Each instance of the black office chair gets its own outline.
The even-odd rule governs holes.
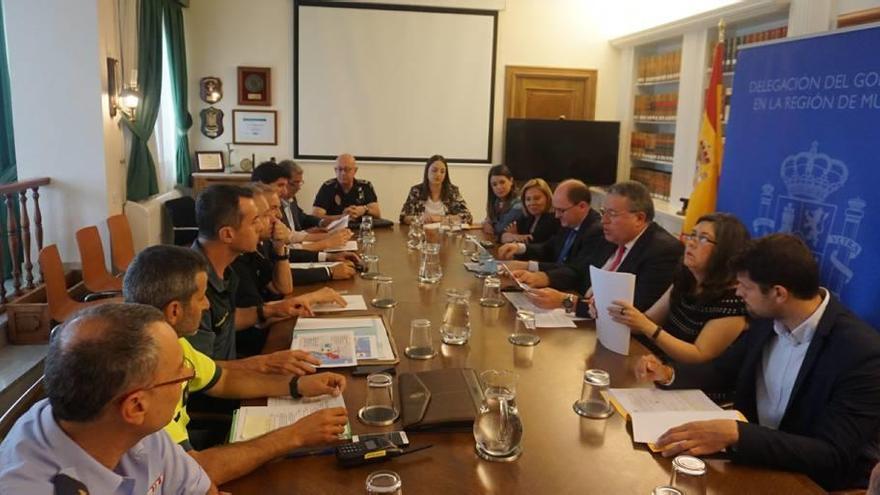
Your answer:
[[[192,197],[185,196],[167,201],[163,204],[170,219],[173,230],[173,244],[180,246],[190,246],[198,235],[198,228],[196,220],[195,207],[195,201]]]

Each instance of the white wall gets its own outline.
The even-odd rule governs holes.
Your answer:
[[[120,185],[121,133],[107,115],[105,55],[112,52],[112,19],[114,2],[110,0],[72,2],[68,0],[4,0],[7,44],[10,68],[12,108],[19,179],[51,176],[53,183],[40,194],[46,244],[57,243],[65,261],[79,260],[74,238],[74,231],[88,224],[101,224],[108,215],[121,210],[122,192]]]

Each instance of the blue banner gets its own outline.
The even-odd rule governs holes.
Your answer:
[[[736,67],[717,210],[735,213],[758,236],[774,232],[792,232],[804,239],[821,265],[822,284],[876,328],[880,328],[880,219],[880,49],[880,28],[870,28],[773,43],[740,50]]]

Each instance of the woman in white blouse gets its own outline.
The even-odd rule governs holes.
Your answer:
[[[445,158],[440,155],[434,155],[428,159],[425,166],[422,183],[412,186],[400,213],[400,224],[408,224],[415,218],[419,218],[426,222],[440,222],[445,215],[459,215],[462,223],[472,223],[472,216],[457,187],[451,183],[448,172],[448,165]]]

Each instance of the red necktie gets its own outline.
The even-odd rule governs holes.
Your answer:
[[[618,248],[614,259],[608,269],[610,271],[616,271],[622,260],[626,249],[625,245],[618,246]]]

